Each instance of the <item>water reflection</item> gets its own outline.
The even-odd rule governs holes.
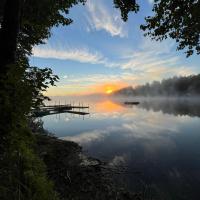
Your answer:
[[[127,173],[120,174],[116,181],[120,180],[120,184],[124,184],[131,190],[135,191],[141,189],[139,186],[143,183],[150,186],[155,199],[198,199],[200,192],[198,188],[200,183],[200,117],[199,103],[184,101],[179,102],[174,100],[165,102],[163,101],[142,101],[139,106],[126,107],[122,102],[110,102],[108,101],[95,103],[90,109],[92,113],[90,118],[84,121],[77,118],[70,119],[66,121],[66,116],[61,115],[59,120],[55,123],[51,115],[44,118],[44,123],[45,127],[56,134],[63,139],[75,141],[82,145],[84,150],[90,155],[101,159],[107,162],[109,166],[124,166]]]
[[[104,113],[119,112],[123,112],[125,108],[121,105],[113,102],[111,100],[108,100],[100,102],[95,103],[95,112],[100,113]]]
[[[158,111],[162,111],[164,113],[176,115],[183,115],[196,116],[200,117],[200,99],[172,99],[168,98],[170,99],[153,99],[144,101],[143,100],[139,106],[148,110],[152,110],[156,112]]]

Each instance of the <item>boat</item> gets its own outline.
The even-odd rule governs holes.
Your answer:
[[[134,101],[136,102],[129,101],[125,101],[124,104],[129,105],[137,105],[141,102]]]

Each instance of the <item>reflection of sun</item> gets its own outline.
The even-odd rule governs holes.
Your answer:
[[[114,112],[119,112],[124,110],[124,108],[120,105],[117,104],[113,102],[108,100],[109,101],[105,101],[97,103],[95,109],[97,112],[105,113]]]

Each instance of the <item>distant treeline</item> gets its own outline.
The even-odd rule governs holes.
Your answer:
[[[130,87],[124,88],[115,92],[114,94],[116,95],[129,96],[187,96],[200,95],[200,74],[198,75],[193,75],[185,77],[175,77],[167,79],[165,79],[161,81],[154,81],[151,83],[145,83],[147,84],[140,86],[135,87],[137,88]]]

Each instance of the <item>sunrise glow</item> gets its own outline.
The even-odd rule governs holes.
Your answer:
[[[96,90],[100,92],[100,93],[104,93],[109,95],[110,94],[111,94],[116,91],[122,88],[127,86],[127,84],[125,83],[120,82],[116,83],[109,83],[102,85],[96,86]]]
[[[102,84],[97,84],[81,85],[79,84],[65,85],[54,87],[50,87],[45,94],[45,95],[50,96],[61,96],[72,95],[76,96],[79,95],[79,96],[95,94],[104,94],[108,95],[118,90],[128,86],[128,84],[124,82],[122,82],[118,81],[120,82],[110,83],[109,82]]]
[[[106,94],[110,94],[114,91],[111,89],[110,89],[106,91]]]

